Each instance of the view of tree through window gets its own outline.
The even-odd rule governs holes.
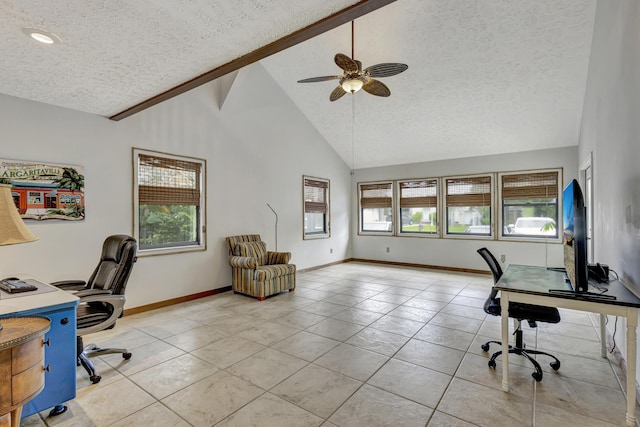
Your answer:
[[[303,176],[303,188],[304,204],[303,208],[304,214],[304,238],[310,238],[329,237],[329,180],[320,178],[315,178]]]
[[[477,176],[475,177],[468,177],[450,178],[446,179],[446,198],[447,234],[466,234],[491,236],[491,214],[492,192],[491,176]]]
[[[136,154],[137,175],[137,225],[139,246],[141,250],[196,246],[203,246],[202,224],[203,212],[202,193],[204,161],[150,152],[138,152]]]
[[[403,181],[399,182],[400,214],[400,233],[437,234],[437,195],[438,179],[422,179],[420,180]]]

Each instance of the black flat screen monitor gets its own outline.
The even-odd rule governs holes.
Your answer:
[[[588,292],[587,246],[586,212],[583,195],[577,180],[573,179],[563,190],[563,237],[564,263],[568,278],[575,292]]]

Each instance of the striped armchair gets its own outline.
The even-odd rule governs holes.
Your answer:
[[[291,252],[279,252],[267,251],[265,242],[261,241],[260,235],[241,235],[227,237],[226,241],[229,255],[229,262],[232,269],[232,288],[235,292],[257,297],[261,302],[268,296],[276,294],[286,290],[294,291],[296,279],[296,266],[288,263],[291,257]]]

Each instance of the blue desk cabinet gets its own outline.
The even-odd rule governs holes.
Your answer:
[[[77,347],[76,342],[76,311],[79,299],[71,293],[63,291],[49,285],[29,279],[33,283],[37,283],[38,291],[30,294],[9,295],[0,290],[0,319],[4,317],[37,316],[45,316],[51,320],[50,329],[44,336],[45,346],[44,366],[49,369],[45,372],[45,385],[43,390],[33,399],[23,407],[22,416],[26,417],[64,403],[75,398],[76,390]]]
[[[76,395],[76,309],[76,302],[63,306],[49,307],[20,313],[19,315],[41,315],[49,318],[51,322],[51,329],[45,336],[45,343],[49,342],[45,347],[45,367],[48,367],[48,372],[45,372],[45,387],[42,392],[23,407],[23,418],[73,399]]]

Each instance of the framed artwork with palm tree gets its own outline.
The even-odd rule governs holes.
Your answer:
[[[84,174],[83,168],[79,166],[64,165],[41,162],[0,159],[0,183],[13,185],[11,191],[17,209],[24,220],[57,220],[80,221],[85,219]]]

